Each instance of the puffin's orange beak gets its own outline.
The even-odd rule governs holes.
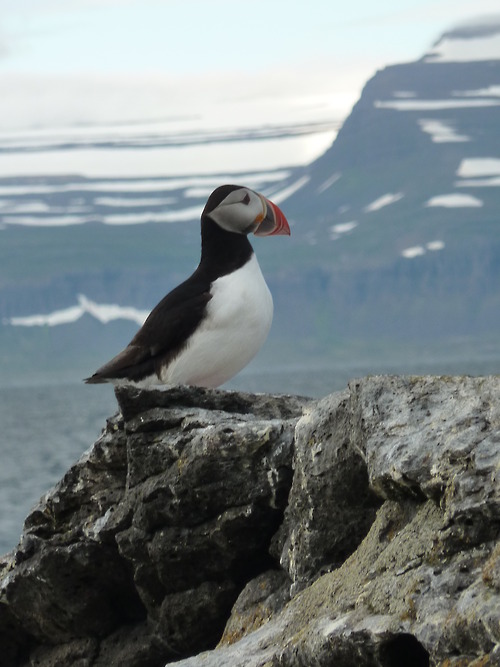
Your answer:
[[[263,203],[266,212],[262,219],[257,221],[258,222],[258,226],[254,233],[255,236],[286,235],[290,235],[290,228],[286,217],[278,206],[262,195],[259,195]]]

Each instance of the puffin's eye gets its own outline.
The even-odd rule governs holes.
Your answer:
[[[243,204],[248,205],[250,202],[250,197],[248,193],[247,192],[243,200],[242,201]]]

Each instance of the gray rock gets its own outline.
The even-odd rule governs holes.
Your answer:
[[[110,419],[103,435],[28,516],[20,546],[4,560],[0,588],[0,640],[5,639],[6,650],[0,653],[0,664],[60,665],[71,659],[75,664],[136,666],[159,665],[214,645],[221,636],[232,606],[245,583],[272,565],[268,546],[282,519],[291,483],[294,427],[309,399],[180,388],[165,391],[139,392],[130,389],[117,392],[122,414]]]
[[[347,390],[318,401],[183,388],[148,392],[121,390],[117,395],[123,415],[111,419],[104,434],[28,517],[20,546],[0,563],[0,665],[159,667],[167,663],[187,667],[409,666],[480,667],[500,664],[500,378],[372,377],[352,382]]]
[[[351,444],[351,424],[350,395],[347,390],[325,398],[313,405],[299,421],[296,428],[294,466],[295,472],[286,514],[286,519],[279,533],[285,544],[278,556],[293,582],[292,591],[293,595],[327,570],[340,566],[359,544],[369,530],[381,501],[369,487],[367,469],[362,456]]]
[[[379,378],[370,378],[353,384],[351,394],[356,446],[366,460],[372,488],[383,497],[396,497],[400,494],[433,500],[441,505],[448,528],[446,535],[441,538],[442,546],[455,539],[477,543],[497,537],[500,520],[500,489],[498,468],[500,445],[500,381],[498,377],[480,378],[426,377],[422,378],[389,378],[382,384]]]
[[[290,598],[290,580],[282,570],[270,570],[256,577],[247,584],[239,596],[232,610],[231,616],[226,626],[219,644],[221,646],[232,644],[270,620],[278,612],[283,608]]]

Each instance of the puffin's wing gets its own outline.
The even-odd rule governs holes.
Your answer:
[[[101,367],[90,377],[85,379],[85,383],[101,383],[121,379],[139,381],[145,377],[159,373],[160,366],[176,356],[204,317],[207,303],[211,298],[208,285],[201,286],[187,281],[167,295],[152,311],[141,328],[126,348],[112,359]]]
[[[152,361],[147,349],[140,346],[129,344],[126,348],[108,362],[101,367],[89,378],[85,378],[84,382],[90,384],[95,383],[105,383],[111,380],[127,377],[132,373],[132,375],[137,375],[137,379],[148,373],[148,369],[152,367]]]

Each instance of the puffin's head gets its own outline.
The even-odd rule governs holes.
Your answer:
[[[208,199],[201,217],[208,217],[226,231],[243,234],[248,234],[252,232],[257,236],[282,235],[290,235],[290,230],[288,222],[279,207],[262,195],[246,187],[234,185],[223,185],[214,190]]]

